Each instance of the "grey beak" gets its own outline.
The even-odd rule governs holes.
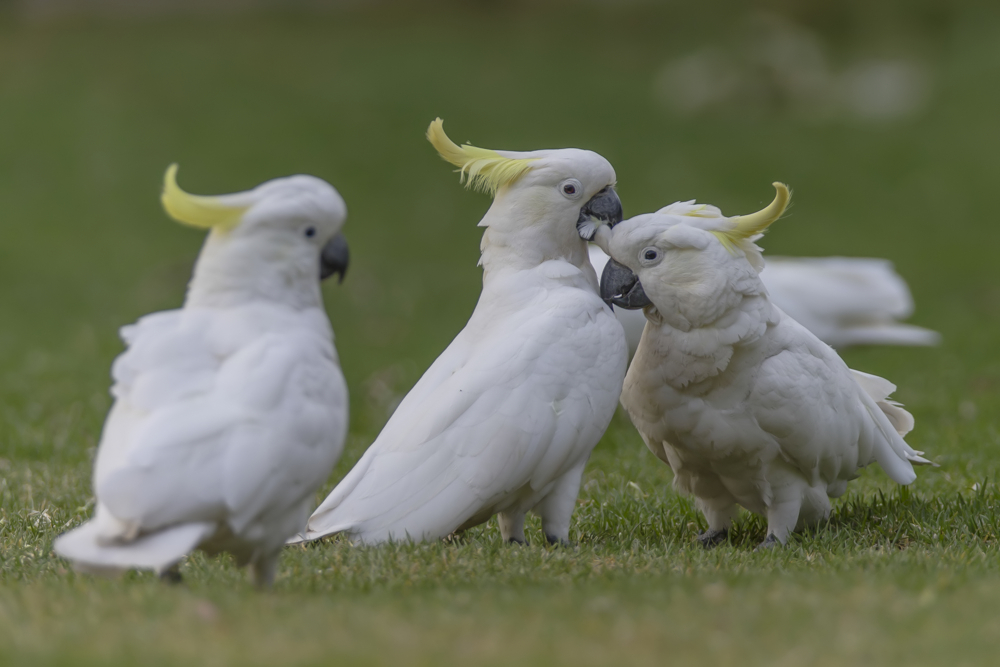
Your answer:
[[[338,283],[342,282],[347,270],[349,262],[349,248],[345,238],[341,233],[337,233],[323,248],[320,257],[320,279],[323,280],[335,274],[339,275]]]
[[[610,258],[605,267],[600,281],[600,293],[603,300],[610,305],[616,305],[626,309],[637,309],[642,308],[652,303],[646,295],[642,285],[635,274],[627,267]]]
[[[611,228],[623,220],[623,210],[621,201],[613,187],[609,185],[602,189],[582,206],[577,223],[577,230],[595,219],[608,223]]]

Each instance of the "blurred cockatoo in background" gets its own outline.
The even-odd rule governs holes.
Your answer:
[[[273,581],[279,553],[286,540],[304,527],[315,491],[326,480],[342,449],[348,424],[347,391],[321,298],[320,279],[347,270],[348,250],[340,231],[347,214],[343,200],[333,187],[318,178],[303,175],[269,181],[248,192],[216,197],[193,197],[176,186],[174,165],[168,170],[162,199],[167,212],[179,222],[211,230],[198,259],[183,308],[149,315],[121,331],[128,349],[116,359],[112,371],[114,404],[105,423],[94,469],[95,515],[91,521],[55,539],[54,550],[86,572],[112,572],[133,568],[168,572],[191,550],[232,553],[240,565],[250,565],[255,583],[265,587]]]
[[[430,125],[427,137],[445,160],[457,166],[470,185],[494,194],[494,202],[479,225],[485,228],[482,243],[483,291],[473,314],[465,327],[401,402],[375,442],[311,517],[300,542],[343,531],[354,541],[371,544],[389,540],[433,540],[484,522],[498,513],[502,539],[523,543],[525,514],[532,510],[541,516],[543,530],[549,542],[566,542],[584,465],[615,412],[628,359],[623,329],[598,294],[598,280],[575,226],[582,220],[620,221],[622,208],[614,189],[615,173],[608,161],[593,152],[575,149],[511,152],[456,145],[446,136],[439,118]]]
[[[941,336],[935,331],[918,326],[899,322],[913,314],[913,299],[905,282],[893,269],[892,263],[885,259],[839,257],[813,258],[768,257],[760,276],[773,303],[827,344],[839,348],[855,345],[937,345]],[[634,354],[646,322],[641,310],[615,309],[615,313],[625,330],[630,352]],[[592,243],[589,247],[591,261],[600,277],[608,260],[608,254]]]
[[[602,296],[621,308],[643,308],[647,322],[624,384],[621,401],[650,450],[673,469],[675,489],[694,495],[708,522],[708,531],[699,537],[708,546],[724,539],[740,505],[767,518],[769,532],[763,546],[786,542],[789,533],[829,516],[830,498],[840,496],[861,468],[876,460],[894,481],[907,485],[915,479],[913,465],[930,463],[901,438],[914,427],[912,415],[887,398],[896,388],[882,378],[850,370],[833,350],[773,304],[759,275],[764,263],[755,241],[782,214],[790,196],[785,185],[776,182],[777,196],[769,207],[753,215],[727,218],[715,207],[686,202],[673,204],[655,213],[637,216],[612,227],[581,225],[581,235],[595,242],[612,257],[602,275]]]

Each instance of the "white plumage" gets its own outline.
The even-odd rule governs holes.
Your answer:
[[[197,547],[211,554],[230,551],[240,565],[250,564],[257,584],[268,585],[273,578],[278,555],[286,539],[304,527],[314,492],[327,478],[342,449],[347,423],[347,391],[320,296],[319,273],[346,269],[346,249],[336,237],[347,212],[336,190],[317,178],[300,176],[268,182],[249,192],[217,198],[196,198],[177,190],[170,171],[164,201],[170,213],[182,221],[212,230],[199,258],[183,309],[152,314],[121,330],[127,348],[112,367],[114,404],[105,423],[94,469],[95,518],[55,540],[54,550],[84,571],[113,572],[134,567],[164,572]]]
[[[898,321],[910,317],[913,312],[913,300],[905,281],[894,270],[891,262],[885,259],[844,257],[802,258],[769,256],[760,276],[773,303],[823,341],[836,348],[858,345],[938,345],[941,335],[932,330]],[[640,310],[615,309],[615,313],[625,330],[630,352],[634,354],[646,321]],[[591,261],[599,277],[609,258],[598,246],[591,244],[589,248]]]
[[[483,292],[467,325],[404,398],[372,446],[311,517],[302,541],[342,532],[357,542],[374,543],[390,540],[432,540],[486,521],[498,513],[503,539],[523,542],[525,513],[532,510],[540,514],[547,539],[565,543],[584,465],[615,411],[627,362],[623,330],[597,293],[598,281],[574,225],[582,217],[620,218],[620,203],[611,186],[616,178],[608,161],[591,152],[572,149],[516,153],[452,145],[438,125],[432,125],[428,135],[441,155],[475,177],[495,179],[496,199],[480,225],[486,227],[482,243]]]
[[[647,323],[626,378],[621,401],[651,451],[673,469],[675,489],[695,496],[710,528],[701,538],[707,545],[723,539],[740,505],[768,518],[768,544],[784,543],[790,531],[816,522],[830,513],[829,498],[841,495],[860,468],[876,460],[895,482],[906,485],[916,479],[912,465],[930,463],[900,437],[914,426],[911,415],[887,398],[896,387],[882,378],[850,370],[832,349],[780,310],[770,299],[758,273],[763,262],[753,241],[779,216],[787,200],[787,190],[779,184],[779,197],[771,207],[753,216],[726,218],[714,207],[682,203],[599,230],[594,238],[619,264],[603,275],[602,292],[619,304],[644,307]]]

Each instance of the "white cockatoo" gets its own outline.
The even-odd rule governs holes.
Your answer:
[[[92,477],[97,509],[92,520],[54,540],[54,550],[86,572],[114,572],[133,568],[168,573],[192,550],[232,553],[239,565],[251,565],[254,581],[262,587],[272,583],[280,550],[288,538],[303,529],[316,489],[325,481],[341,453],[347,428],[347,391],[321,298],[320,278],[346,271],[348,252],[341,231],[347,207],[336,190],[323,180],[303,175],[269,181],[248,192],[215,197],[190,196],[176,185],[176,164],[168,170],[162,200],[167,212],[179,222],[211,230],[199,256],[182,309],[151,314],[121,330],[127,348],[112,367],[114,403],[104,426]]]
[[[624,331],[598,293],[598,281],[576,227],[579,220],[594,218],[613,223],[621,219],[621,204],[614,189],[615,171],[605,158],[587,150],[570,149],[523,152],[497,151],[453,144],[437,118],[430,126],[426,136],[444,159],[457,166],[470,185],[494,193],[494,201],[482,221],[481,264],[484,270],[482,295],[468,323],[402,401],[372,446],[313,514],[299,542],[341,532],[360,543],[433,540],[484,522],[497,513],[503,539],[523,543],[526,512],[540,514],[544,533],[551,543],[566,543],[584,466],[616,409],[628,359]]]
[[[776,182],[777,196],[770,206],[753,215],[727,218],[715,207],[684,202],[610,226],[581,225],[581,234],[596,241],[612,258],[602,277],[602,295],[620,308],[643,308],[647,322],[624,384],[621,401],[650,450],[673,469],[675,489],[695,496],[709,528],[699,539],[708,546],[724,539],[740,505],[767,518],[768,534],[763,547],[785,542],[790,532],[828,517],[831,508],[829,498],[841,495],[860,468],[876,460],[894,481],[907,485],[915,479],[913,465],[930,463],[900,437],[912,429],[913,416],[887,398],[896,388],[883,378],[850,370],[834,350],[781,311],[769,297],[759,275],[764,262],[754,241],[781,215],[790,197],[786,186]]]
[[[814,258],[768,257],[760,276],[773,303],[827,344],[839,348],[855,345],[908,345],[915,346],[938,345],[941,336],[933,330],[897,321],[913,315],[913,300],[906,282],[897,274],[888,260],[871,258],[837,257]],[[634,354],[646,322],[641,310],[616,309],[615,313],[625,330],[630,352]],[[590,260],[600,277],[609,258],[597,245],[590,244]]]

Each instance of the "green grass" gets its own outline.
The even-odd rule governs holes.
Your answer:
[[[885,52],[919,55],[934,82],[929,107],[916,117],[891,123],[810,120],[778,107],[751,113],[740,107],[688,119],[661,108],[651,83],[665,61],[738,33],[744,4],[709,7],[516,3],[448,4],[429,14],[395,4],[326,14],[26,23],[8,15],[0,23],[0,661],[12,664],[491,664],[983,664],[994,659],[1000,624],[1000,291],[995,256],[1000,240],[996,198],[1000,158],[1000,11],[986,2],[769,4],[820,33],[835,64]],[[478,246],[485,197],[465,191],[422,138],[427,122],[440,114],[454,139],[510,150],[579,145],[599,151],[615,164],[627,215],[651,210],[678,199],[699,198],[734,213],[752,210],[771,196],[770,181],[781,179],[795,188],[794,214],[774,227],[763,245],[773,254],[888,256],[909,281],[919,307],[914,322],[942,330],[945,344],[935,349],[863,349],[844,354],[851,366],[889,377],[918,423],[908,440],[940,464],[903,491],[872,467],[837,504],[829,523],[772,553],[752,552],[765,533],[760,518],[744,517],[729,544],[707,553],[692,542],[703,523],[690,501],[671,492],[669,470],[650,455],[621,413],[593,455],[572,527],[575,550],[543,548],[538,522],[529,525],[530,548],[505,547],[494,524],[471,531],[458,542],[356,549],[338,540],[286,550],[274,591],[260,595],[229,560],[194,557],[183,567],[186,585],[171,588],[140,572],[111,581],[76,575],[50,552],[52,538],[91,513],[90,464],[108,405],[108,368],[120,348],[116,329],[146,312],[178,306],[201,237],[165,219],[156,196],[165,165],[179,161],[181,186],[197,194],[235,191],[287,173],[310,172],[332,181],[348,201],[352,268],[344,285],[324,288],[352,398],[351,437],[329,489],[372,442],[397,401],[465,323],[479,293]]]

